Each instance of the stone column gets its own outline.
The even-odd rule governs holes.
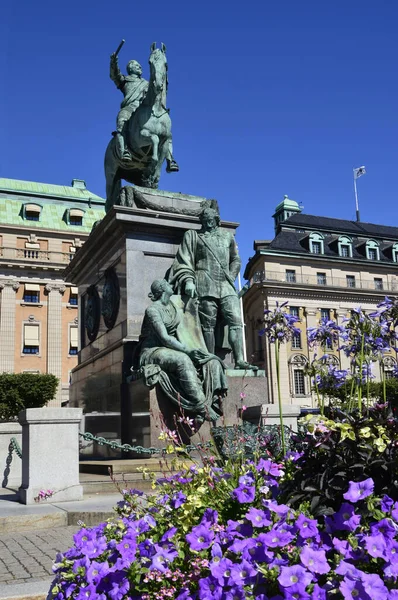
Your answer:
[[[51,490],[53,494],[49,501],[56,502],[82,499],[83,495],[82,487],[79,482],[79,425],[82,415],[82,409],[70,408],[32,408],[21,411],[18,416],[19,421],[22,426],[22,484],[19,490],[21,504],[33,504],[40,490]]]
[[[0,316],[0,372],[14,372],[15,341],[16,299],[16,293],[20,284],[15,280],[0,280],[1,299]]]
[[[60,283],[48,283],[45,288],[48,294],[47,341],[47,372],[56,376],[59,380],[59,382],[55,398],[49,404],[49,406],[61,406],[62,394],[62,296],[65,290],[65,286]]]

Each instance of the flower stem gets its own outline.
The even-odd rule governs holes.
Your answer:
[[[284,457],[286,453],[284,429],[283,414],[281,394],[280,383],[280,357],[279,352],[280,348],[280,344],[279,340],[276,340],[275,345],[275,353],[276,369],[277,379],[278,401],[279,413],[280,421],[281,435],[281,439],[282,451]]]

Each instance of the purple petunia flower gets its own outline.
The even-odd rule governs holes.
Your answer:
[[[176,509],[183,505],[186,501],[186,496],[183,492],[179,491],[171,498],[170,504],[172,508]]]
[[[192,528],[192,532],[186,535],[186,539],[190,545],[191,550],[200,551],[209,548],[211,544],[214,539],[215,535],[213,531],[204,525],[199,525]]]
[[[205,511],[201,520],[201,524],[210,526],[211,525],[216,524],[218,521],[218,513],[217,511],[213,509],[207,508]]]
[[[374,488],[374,484],[373,479],[369,478],[360,482],[349,482],[349,488],[347,492],[342,496],[347,500],[354,503],[365,498],[369,496],[373,493]]]
[[[290,567],[282,566],[280,575],[278,576],[278,580],[281,586],[285,588],[290,587],[295,584],[300,583],[306,587],[312,580],[312,574],[301,566],[299,565],[295,565]]]
[[[284,472],[281,468],[281,466],[275,463],[269,459],[260,458],[256,467],[257,472],[263,472],[268,475],[271,475],[275,477],[278,477],[284,474]]]
[[[308,600],[312,597],[305,591],[305,585],[300,583],[296,583],[296,584],[284,589],[284,600]]]
[[[227,585],[225,584],[230,584],[230,580],[232,571],[234,564],[229,558],[223,558],[219,561],[210,563],[210,570],[212,575],[218,582],[222,586]]]
[[[258,535],[258,539],[267,547],[274,548],[281,547],[285,546],[291,543],[295,536],[288,531],[283,531],[273,528],[269,532]]]
[[[210,576],[206,578],[200,578],[198,584],[199,582],[199,596],[200,600],[221,600],[223,592],[222,588],[219,584],[218,580],[214,576]]]
[[[231,580],[239,587],[249,584],[258,573],[253,567],[251,563],[246,560],[242,560],[242,562],[234,565],[231,570]]]
[[[305,546],[301,552],[300,559],[304,566],[308,568],[311,572],[320,574],[324,574],[330,572],[330,567],[327,561],[325,551],[321,550],[315,550],[309,547],[310,546]]]
[[[365,536],[364,539],[366,548],[369,555],[375,558],[383,557],[385,553],[386,549],[386,542],[384,538],[381,534],[377,534],[379,535]]]
[[[351,504],[347,503],[343,503],[340,508],[338,512],[331,518],[327,518],[327,522],[331,527],[332,531],[338,530],[349,531],[354,531],[358,528],[360,524],[361,516],[355,514],[355,509]]]
[[[346,576],[341,583],[339,588],[342,595],[345,600],[372,600],[368,595],[364,588],[362,583],[360,580],[352,579]]]
[[[253,502],[255,495],[255,487],[253,486],[240,485],[237,489],[236,487],[231,494],[240,504],[246,503]]]
[[[269,519],[269,512],[268,512],[251,507],[249,511],[245,515],[248,520],[252,523],[254,527],[264,527],[272,525],[272,520]]]
[[[302,538],[307,538],[316,536],[319,533],[317,525],[317,521],[313,519],[310,519],[301,513],[296,521],[296,525]]]
[[[385,600],[388,596],[388,591],[382,580],[379,575],[375,574],[362,574],[362,580],[363,586],[366,592],[372,600]]]
[[[381,500],[381,505],[380,503],[381,509],[384,513],[389,513],[394,504],[394,501],[388,495],[384,495],[382,499]]]

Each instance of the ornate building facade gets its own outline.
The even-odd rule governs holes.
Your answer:
[[[0,372],[23,372],[50,373],[56,375],[60,381],[56,397],[51,404],[57,407],[68,403],[70,371],[77,365],[78,343],[78,301],[77,288],[70,282],[63,280],[63,270],[88,237],[94,223],[103,218],[105,200],[87,190],[84,180],[73,180],[71,186],[54,185],[0,178]]]
[[[307,328],[317,326],[321,318],[331,318],[340,324],[350,315],[353,308],[360,306],[367,312],[371,312],[385,296],[398,294],[398,227],[386,226],[304,214],[297,203],[286,196],[276,208],[273,216],[275,224],[275,236],[273,240],[254,242],[255,255],[248,262],[244,276],[249,281],[244,289],[243,304],[246,326],[246,341],[248,357],[252,356],[255,363],[266,370],[268,381],[268,392],[271,403],[277,401],[276,365],[273,349],[259,333],[263,327],[264,309],[274,310],[276,303],[288,302],[288,310],[300,318],[299,327],[301,331],[290,343],[281,345],[280,366],[283,398],[285,402],[307,407],[316,405],[309,378],[305,373],[305,366],[313,359],[314,352],[308,348],[306,332]],[[329,362],[343,369],[349,368],[349,360],[336,346],[321,349],[329,355]],[[395,365],[395,356],[385,355],[384,367],[387,377]],[[374,376],[378,377],[379,373],[375,370]]]

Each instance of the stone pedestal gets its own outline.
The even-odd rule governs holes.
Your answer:
[[[18,418],[22,428],[22,484],[19,490],[21,504],[33,504],[40,491],[49,489],[55,491],[50,500],[56,502],[83,499],[83,490],[79,483],[79,456],[78,451],[79,425],[82,415],[82,409],[58,408],[30,408],[20,412]]]
[[[151,435],[149,390],[144,393],[140,386],[128,383],[135,348],[137,344],[145,311],[151,302],[148,295],[153,280],[164,278],[173,261],[185,231],[201,227],[198,215],[206,199],[155,190],[141,190],[138,196],[130,187],[120,193],[124,206],[114,206],[92,232],[84,246],[80,248],[65,271],[65,279],[75,282],[79,290],[79,312],[80,346],[78,366],[73,370],[69,405],[82,408],[85,415],[85,430],[97,435],[135,445],[148,445]],[[98,456],[101,447],[94,444],[84,446],[85,456]],[[236,223],[221,221],[221,227],[233,232],[238,228]],[[120,452],[114,451],[113,456],[122,456]]]
[[[264,404],[262,405],[249,407],[244,411],[243,418],[251,423],[262,426],[273,425],[279,425],[280,423],[279,408],[277,404]],[[298,431],[298,425],[297,421],[301,413],[301,409],[299,406],[291,405],[283,405],[282,409],[283,413],[283,423],[294,431]]]

